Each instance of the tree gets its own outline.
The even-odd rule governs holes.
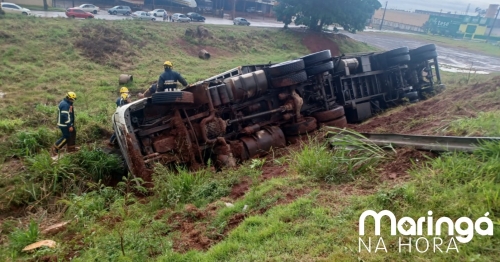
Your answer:
[[[292,22],[292,18],[295,17],[294,22],[297,25],[304,25],[315,31],[321,31],[323,27],[336,23],[341,25],[346,30],[353,32],[359,30],[363,30],[367,22],[373,15],[375,11],[381,7],[381,5],[378,0],[310,0],[306,1],[300,0],[281,0],[275,8],[277,19],[285,24],[285,29]]]

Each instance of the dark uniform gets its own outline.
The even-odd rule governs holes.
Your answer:
[[[177,87],[177,82],[180,82],[183,86],[187,86],[188,84],[187,82],[178,72],[174,71],[170,68],[165,68],[165,70],[160,76],[158,81],[157,90],[155,91],[161,92],[165,91],[167,89],[174,91]]]
[[[67,144],[67,150],[72,152],[75,148],[76,136],[76,130],[74,126],[74,122],[75,118],[74,115],[73,102],[66,98],[60,102],[58,109],[58,124],[57,124],[60,129],[62,133],[62,137],[56,142],[54,146],[57,153],[65,145]],[[73,131],[71,133],[69,128],[72,127]]]
[[[126,104],[128,104],[128,100],[126,99],[122,99],[124,98],[120,96],[116,101],[117,108],[118,107],[120,107]],[[110,140],[110,144],[115,144],[116,140],[116,133],[114,132],[111,137]]]

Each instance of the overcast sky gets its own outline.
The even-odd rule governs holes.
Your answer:
[[[464,14],[466,10],[469,3],[470,3],[469,15],[473,15],[472,14],[477,7],[484,9],[487,9],[490,4],[498,3],[498,0],[387,0],[388,4],[387,9],[398,9],[410,11],[414,11],[415,9],[424,10],[436,11],[449,12],[460,14]],[[382,5],[382,9],[385,5],[385,0],[379,0]]]

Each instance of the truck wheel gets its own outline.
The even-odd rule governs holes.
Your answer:
[[[435,51],[436,49],[436,48],[435,44],[430,44],[426,45],[410,50],[410,54],[416,54],[431,51]]]
[[[334,67],[333,61],[329,61],[329,62],[317,65],[306,69],[306,72],[308,76],[312,76],[315,75],[320,74],[333,69]]]
[[[317,127],[317,122],[315,118],[311,117],[304,117],[304,121],[300,122],[301,123],[296,123],[284,125],[282,129],[285,135],[288,136],[295,136],[302,135],[313,132]]]
[[[409,62],[411,59],[409,54],[405,54],[405,55],[396,56],[388,59],[387,62],[390,65],[396,65]]]
[[[268,71],[271,77],[277,77],[282,76],[287,74],[304,70],[305,66],[304,62],[301,58],[296,60],[292,60],[270,66],[268,69]]]
[[[409,48],[407,47],[401,47],[403,48],[399,48],[388,51],[384,53],[387,58],[394,57],[407,54],[409,53]]]
[[[320,124],[320,127],[328,126],[332,127],[343,128],[347,127],[347,120],[345,116],[338,119],[326,122]]]
[[[317,52],[300,58],[303,59],[306,67],[309,67],[314,65],[320,62],[331,59],[331,54],[330,50],[324,50],[319,52]]]
[[[411,59],[412,61],[417,63],[422,62],[426,60],[432,59],[438,56],[437,51],[433,50],[435,51],[430,51],[419,53],[415,53],[417,54],[412,55]]]
[[[301,83],[307,81],[308,77],[305,71],[299,71],[301,72],[294,73],[287,75],[279,77],[273,78],[271,80],[272,85],[277,88],[281,87],[285,87]]]
[[[319,123],[328,122],[342,117],[345,115],[345,111],[343,106],[339,106],[335,108],[330,110],[313,113],[312,115]]]
[[[150,101],[154,104],[164,104],[168,103],[175,104],[193,104],[194,102],[193,94],[191,92],[181,91],[168,91],[166,92],[158,92],[153,94],[152,97],[152,101]]]

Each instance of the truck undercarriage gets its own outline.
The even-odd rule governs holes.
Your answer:
[[[375,113],[405,101],[416,102],[441,85],[437,55],[434,45],[427,45],[411,50],[405,47],[381,53],[365,53],[332,57],[329,50],[322,51],[283,63],[243,66],[228,71],[191,85],[182,91],[158,92],[151,96],[118,108],[113,117],[113,121],[120,148],[131,173],[149,181],[155,163],[166,165],[185,165],[195,169],[211,161],[216,167],[235,166],[238,162],[267,153],[272,148],[285,147],[288,140],[313,132],[320,126],[346,127],[347,123],[357,123],[370,117]]]

